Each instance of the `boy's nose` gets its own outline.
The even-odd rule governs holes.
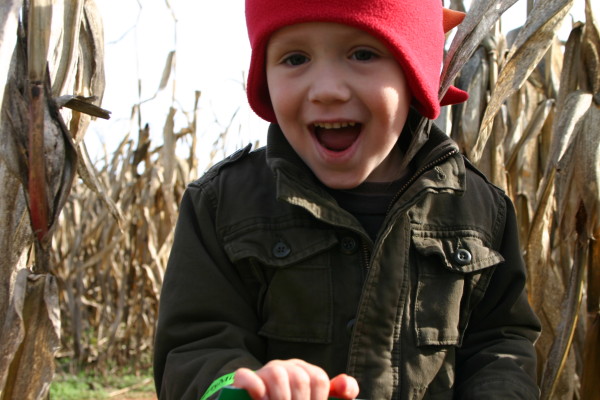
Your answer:
[[[327,104],[339,102],[345,102],[349,100],[351,96],[351,90],[346,81],[342,73],[338,69],[329,67],[323,67],[315,71],[308,94],[308,98],[309,102]]]

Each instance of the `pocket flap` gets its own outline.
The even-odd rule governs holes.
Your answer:
[[[288,267],[325,251],[338,243],[336,235],[332,231],[302,227],[291,227],[284,229],[273,229],[270,225],[242,233],[226,239],[225,250],[231,261],[236,262],[245,258],[255,258],[261,263],[273,267]]]
[[[413,230],[413,240],[416,250],[421,254],[425,256],[434,256],[438,257],[443,261],[443,265],[450,270],[462,273],[467,273],[477,271],[500,263],[504,261],[502,255],[488,246],[484,241],[480,233],[472,230],[449,231]]]
[[[262,320],[259,335],[285,343],[330,343],[332,339],[332,314],[333,310],[330,256],[328,250],[339,243],[335,234],[332,230],[310,228],[302,226],[254,226],[242,233],[226,237],[225,250],[233,263],[248,260],[259,269],[263,281],[262,303],[258,306]]]
[[[413,242],[416,250],[418,271],[418,278],[414,307],[417,346],[446,346],[451,345],[459,347],[472,309],[480,300],[485,286],[489,280],[494,266],[504,261],[503,257],[496,251],[490,248],[479,232],[470,230],[441,230],[437,231],[413,230]]]

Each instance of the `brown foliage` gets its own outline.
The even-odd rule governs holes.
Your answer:
[[[152,149],[147,128],[141,130],[137,144],[126,138],[97,174],[106,194],[120,211],[120,218],[114,218],[105,202],[86,186],[80,185],[76,187],[62,216],[62,228],[55,236],[53,261],[59,281],[63,322],[63,355],[69,356],[80,365],[92,363],[101,371],[112,365],[134,365],[138,367],[148,367],[148,356],[152,346],[159,294],[177,215],[177,206],[189,177],[188,164],[175,156],[175,139],[189,134],[174,135],[171,122],[165,129],[165,143],[174,143]]]
[[[554,34],[573,2],[566,0],[535,2],[523,27],[505,37],[494,32],[486,37],[486,32],[458,32],[457,37],[465,37],[482,45],[474,54],[449,53],[455,63],[458,54],[465,65],[457,81],[466,85],[473,97],[464,105],[456,107],[448,114],[452,135],[470,158],[498,185],[507,191],[517,208],[523,252],[528,268],[528,289],[531,302],[543,325],[542,335],[537,344],[542,399],[570,399],[578,392],[583,399],[594,398],[592,376],[599,377],[597,335],[599,264],[598,249],[600,190],[600,100],[598,96],[600,69],[600,41],[590,1],[586,1],[586,24],[575,24],[566,44],[560,43]],[[483,2],[472,7],[485,20]]]

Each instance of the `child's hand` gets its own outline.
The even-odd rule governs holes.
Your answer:
[[[245,389],[254,400],[262,400],[266,399],[279,400],[325,400],[329,396],[345,399],[354,399],[359,393],[358,384],[355,379],[344,374],[338,376],[330,380],[323,369],[299,359],[277,360],[271,361],[255,372],[245,368],[241,368],[236,371],[233,386]]]

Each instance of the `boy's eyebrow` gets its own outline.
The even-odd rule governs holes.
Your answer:
[[[267,47],[267,53],[270,48],[287,47],[293,47],[300,46],[306,42],[306,40],[301,38],[293,37],[284,38],[276,37],[272,37],[269,41]]]
[[[307,43],[306,35],[298,34],[291,36],[288,35],[283,38],[273,35],[270,39],[267,45],[267,56],[271,47],[275,50],[279,47],[300,47]],[[340,41],[346,43],[350,43],[356,40],[368,40],[372,45],[380,43],[376,38],[366,32],[358,30],[348,30],[350,31],[336,32],[336,36],[340,36]],[[311,40],[319,41],[320,39],[313,36]]]

